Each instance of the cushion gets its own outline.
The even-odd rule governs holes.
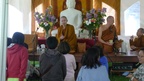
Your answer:
[[[79,43],[78,41],[78,52],[85,52],[86,50],[86,43]]]
[[[86,49],[90,48],[90,47],[94,46],[95,42],[94,39],[78,39],[78,41],[77,39],[78,43],[86,43]]]

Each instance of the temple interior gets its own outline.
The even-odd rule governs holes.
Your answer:
[[[138,53],[130,53],[131,47],[130,48],[130,43],[129,41],[131,36],[137,36],[137,30],[140,28],[144,28],[144,15],[143,17],[144,9],[144,0],[75,0],[75,8],[73,8],[81,13],[80,21],[76,19],[80,17],[78,16],[73,16],[74,14],[78,12],[72,11],[62,14],[62,11],[69,9],[66,2],[68,0],[5,0],[8,2],[5,2],[5,3],[7,7],[4,6],[0,8],[0,12],[1,11],[5,9],[5,13],[1,14],[0,15],[2,19],[0,23],[1,24],[2,24],[0,28],[1,33],[0,34],[1,39],[0,44],[1,44],[0,51],[0,60],[0,66],[4,66],[0,68],[0,81],[4,81],[5,79],[5,75],[2,70],[5,70],[6,66],[5,67],[6,60],[5,62],[6,57],[6,47],[3,48],[4,45],[6,45],[7,37],[13,38],[12,37],[15,31],[16,32],[22,32],[25,36],[25,43],[27,43],[29,47],[29,60],[32,62],[30,63],[36,67],[39,67],[39,56],[43,53],[42,49],[47,48],[46,46],[46,42],[47,36],[45,35],[52,36],[56,36],[58,29],[61,25],[60,19],[62,15],[67,16],[68,13],[68,24],[69,24],[73,25],[75,29],[75,33],[77,37],[77,42],[78,44],[77,49],[75,53],[71,53],[75,56],[77,67],[75,71],[75,77],[77,77],[79,71],[81,66],[80,61],[81,63],[82,54],[89,48],[95,45],[95,43],[98,39],[98,33],[99,27],[94,29],[93,30],[93,38],[91,38],[89,34],[90,32],[86,29],[84,20],[86,19],[87,15],[87,13],[91,11],[90,10],[94,9],[97,11],[101,10],[101,12],[104,7],[106,10],[104,18],[103,16],[104,22],[100,25],[105,25],[107,22],[106,18],[109,16],[113,16],[114,18],[114,24],[116,28],[116,32],[118,36],[118,40],[123,40],[119,49],[119,52],[123,53],[123,55],[119,57],[114,57],[118,55],[116,54],[113,56],[106,55],[108,59],[109,66],[109,74],[111,81],[128,81],[129,79],[121,75],[124,72],[128,70],[112,70],[113,66],[112,68],[114,62],[118,63],[129,62],[138,62],[138,60],[136,54]],[[55,23],[51,26],[47,32],[45,31],[43,27],[40,26],[40,20],[36,19],[36,12],[37,12],[43,17],[47,11],[52,17],[53,16],[55,19]],[[127,71],[134,72],[135,68]],[[85,43],[85,45],[84,46],[80,45],[81,43]],[[46,10],[50,7],[49,12]],[[79,27],[76,25],[80,23]],[[84,29],[83,33],[80,31]],[[39,46],[41,49],[41,51],[39,51]],[[40,81],[38,80],[31,80],[34,81]],[[79,49],[84,49],[84,51]],[[130,56],[132,57],[127,57]],[[123,66],[125,65],[120,65]]]

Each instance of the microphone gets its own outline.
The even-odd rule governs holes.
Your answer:
[[[36,35],[35,37],[37,30],[38,32],[39,28],[38,26],[37,28],[34,34],[35,34],[32,40],[32,42],[34,42]]]

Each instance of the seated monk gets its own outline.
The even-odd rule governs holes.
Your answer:
[[[62,16],[60,20],[61,20],[62,25],[58,28],[58,34],[56,36],[59,42],[64,41],[68,42],[68,44],[69,44],[71,49],[70,52],[70,53],[74,53],[76,51],[77,41],[77,40],[74,28],[72,25],[67,24],[67,20],[68,21],[66,17],[67,16]]]
[[[99,27],[98,38],[98,43],[97,41],[96,45],[100,46],[104,49],[104,53],[106,53],[113,52],[113,48],[114,44],[113,46],[114,43],[113,43],[115,39],[117,39],[116,31],[116,27],[113,25],[114,21],[114,18],[112,16],[108,16],[107,19],[107,24],[103,25],[101,25],[100,29]]]
[[[144,29],[143,28],[139,28],[137,31],[137,37],[134,38],[134,36],[131,36],[129,42],[130,40],[130,48],[133,50],[137,50],[137,51],[141,49],[143,46],[144,48],[144,34],[143,36],[144,32]]]

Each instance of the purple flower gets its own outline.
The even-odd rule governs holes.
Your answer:
[[[35,15],[39,15],[39,12],[35,12]]]
[[[101,9],[98,9],[98,12],[101,12]]]
[[[48,21],[52,21],[51,20],[52,15],[48,15]]]
[[[102,12],[106,12],[106,8],[104,8],[103,7]]]
[[[52,16],[51,18],[51,22],[53,22],[54,23],[56,19],[55,16]]]
[[[47,21],[47,17],[45,15],[43,18],[43,21]]]
[[[96,11],[94,8],[90,10],[90,13],[94,14]]]
[[[94,18],[97,18],[98,15],[95,13],[94,16]]]
[[[37,12],[34,13],[35,18],[40,27],[44,28],[44,30],[46,26],[48,29],[56,22],[56,17],[51,14],[52,8],[52,6],[49,6],[45,11],[45,13],[41,13]]]
[[[47,9],[45,11],[47,15],[49,13],[49,9]]]
[[[92,14],[91,13],[87,13],[86,16],[87,19],[91,19],[92,18]]]
[[[41,23],[41,19],[36,18],[36,20],[38,23],[39,25]]]

